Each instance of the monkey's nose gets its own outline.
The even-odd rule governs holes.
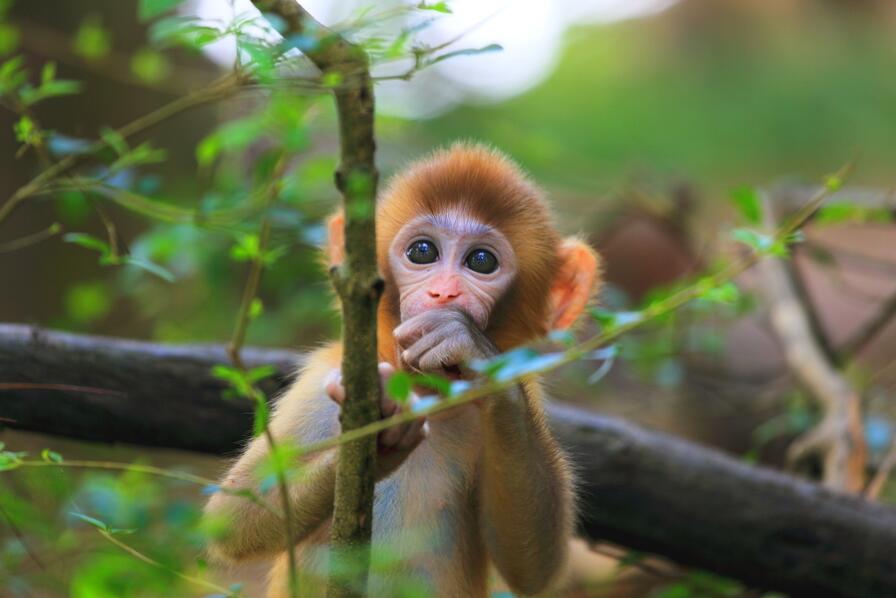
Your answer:
[[[427,294],[432,298],[438,300],[439,303],[445,303],[453,300],[460,296],[461,293],[458,290],[446,291],[430,289]]]

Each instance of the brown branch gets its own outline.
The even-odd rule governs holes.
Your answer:
[[[688,442],[577,409],[553,405],[548,410],[554,431],[571,458],[578,477],[579,529],[582,536],[665,557],[683,566],[694,567],[733,577],[752,587],[787,592],[795,596],[834,596],[859,597],[896,595],[896,510],[761,467]],[[226,384],[210,375],[211,367],[228,359],[223,345],[176,346],[45,331],[19,325],[0,325],[0,380],[10,383],[57,383],[108,389],[118,394],[105,395],[37,389],[0,389],[0,416],[16,420],[15,428],[94,440],[176,448],[230,455],[242,447],[252,428],[252,403],[245,399],[222,400]],[[242,355],[247,366],[276,365],[281,375],[264,383],[267,396],[275,396],[286,384],[299,359],[290,352],[245,348]]]
[[[845,203],[870,209],[877,209],[889,211],[896,219],[896,189],[880,189],[856,187],[847,187],[831,193],[828,202],[833,203]],[[775,199],[775,204],[780,213],[792,212],[800,208],[815,192],[815,187],[807,185],[778,185],[771,191]]]
[[[865,497],[871,500],[877,500],[887,481],[896,465],[896,438],[891,443],[887,452],[876,471],[874,476],[869,482],[863,493]]]
[[[792,278],[792,273],[783,259],[769,258],[758,265],[762,282],[761,290],[767,304],[771,325],[782,346],[787,367],[800,384],[823,410],[822,422],[792,444],[787,458],[798,468],[818,458],[821,462],[823,484],[835,488],[859,493],[863,487],[866,460],[860,397],[826,354],[812,324]],[[771,230],[777,227],[776,204],[765,196],[763,208],[767,228]]]
[[[877,313],[861,326],[839,349],[838,356],[842,363],[846,363],[853,359],[879,335],[896,316],[896,293],[882,304]]]
[[[377,270],[374,215],[378,174],[374,162],[374,104],[368,57],[364,50],[327,29],[293,0],[252,0],[263,13],[273,13],[283,20],[290,35],[307,35],[316,40],[316,46],[304,52],[323,74],[337,75],[340,84],[333,90],[339,122],[341,161],[335,177],[337,187],[342,194],[345,218],[345,262],[333,271],[333,281],[342,305],[344,343],[342,370],[346,399],[339,414],[342,431],[359,428],[379,419],[380,389],[377,362],[376,312],[383,285]],[[368,436],[340,445],[336,476],[333,520],[331,528],[331,572],[327,595],[333,597],[366,595],[372,528],[376,436]],[[352,563],[351,574],[336,573],[349,558]]]

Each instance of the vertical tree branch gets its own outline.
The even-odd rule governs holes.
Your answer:
[[[242,348],[251,318],[251,306],[258,292],[262,272],[265,266],[266,255],[271,229],[270,217],[265,213],[261,222],[256,256],[251,260],[249,273],[232,339],[227,347],[227,352],[235,367],[244,372],[247,370],[241,355]],[[288,597],[293,598],[299,597],[298,572],[293,543],[294,536],[293,512],[290,502],[287,475],[281,459],[276,458],[275,475],[281,498],[284,528],[284,548],[287,555],[288,577]],[[272,455],[279,449],[270,429],[266,404],[267,397],[252,383],[249,395],[256,404],[256,419],[259,413],[264,413],[264,419],[261,423],[268,448]],[[281,156],[271,174],[271,181],[266,193],[265,210],[269,209],[282,187],[281,179],[287,163],[285,156]]]
[[[771,324],[782,346],[787,366],[796,379],[823,411],[822,421],[792,445],[789,456],[790,462],[798,464],[816,457],[821,462],[823,483],[828,486],[859,493],[864,485],[864,473],[866,460],[860,397],[826,354],[817,338],[786,266],[781,259],[769,258],[759,265],[762,281],[762,291],[767,301]],[[777,226],[775,213],[776,205],[765,197],[764,210],[767,228],[771,230]]]
[[[334,94],[339,122],[341,161],[335,176],[336,185],[342,195],[345,215],[345,261],[332,271],[332,279],[342,304],[344,349],[342,367],[346,398],[339,416],[342,430],[347,431],[375,421],[379,416],[380,391],[377,367],[376,311],[383,285],[376,266],[375,203],[378,175],[374,161],[374,103],[368,56],[362,49],[328,30],[293,0],[252,0],[262,12],[275,14],[285,22],[288,34],[309,36],[316,41],[304,54],[325,74],[338,79]],[[334,511],[331,532],[331,571],[328,596],[362,596],[366,591],[369,564],[376,449],[376,436],[369,436],[341,445],[336,476]]]

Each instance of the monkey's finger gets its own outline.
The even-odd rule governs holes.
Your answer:
[[[389,363],[384,361],[378,363],[378,371],[380,376],[381,382],[386,382],[395,372],[395,368]]]
[[[342,380],[341,372],[337,370],[332,371],[325,381],[325,391],[329,398],[341,405],[345,399],[345,392]]]
[[[423,355],[419,359],[418,367],[423,371],[437,371],[449,365],[456,365],[460,360],[456,354],[456,350],[457,346],[451,338],[447,338],[433,347]]]
[[[436,318],[437,314],[432,311],[428,311],[414,316],[403,322],[393,330],[393,335],[400,344],[409,344],[425,334],[435,327]]]
[[[420,418],[411,422],[406,428],[402,437],[395,447],[400,450],[409,450],[417,446],[426,436],[427,426],[425,428],[426,418]]]
[[[391,448],[395,446],[401,439],[403,435],[403,425],[396,425],[381,432],[378,438],[379,444],[384,447]]]
[[[401,356],[403,361],[408,364],[415,367],[419,367],[419,363],[424,355],[433,348],[444,341],[450,333],[450,331],[444,330],[436,330],[422,337],[402,352]]]
[[[399,411],[399,407],[398,403],[390,399],[383,395],[380,407],[381,411],[381,415],[384,419],[390,417]]]

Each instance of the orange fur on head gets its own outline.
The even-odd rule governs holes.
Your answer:
[[[500,230],[511,243],[519,266],[517,278],[494,309],[487,332],[499,349],[503,351],[538,338],[552,328],[567,328],[577,317],[594,290],[598,264],[596,253],[582,241],[561,238],[543,191],[531,181],[511,159],[496,150],[478,144],[458,143],[412,164],[394,177],[380,196],[377,207],[377,250],[379,267],[386,280],[386,290],[379,307],[378,341],[380,358],[395,364],[396,358],[392,332],[399,323],[398,297],[388,264],[388,250],[391,242],[406,223],[421,215],[439,214],[454,210],[466,214]],[[331,239],[329,254],[331,265],[341,261],[341,243],[332,243],[341,237],[342,216],[338,213],[329,223]]]
[[[391,180],[378,203],[377,230],[379,266],[387,277],[387,292],[379,311],[381,351],[390,358],[395,351],[390,345],[392,330],[397,323],[397,297],[389,277],[387,255],[389,245],[403,225],[421,214],[436,214],[458,210],[500,230],[509,240],[516,254],[519,266],[517,279],[494,310],[488,333],[499,348],[505,350],[543,335],[551,325],[549,293],[558,263],[557,250],[562,241],[543,193],[511,160],[498,151],[479,145],[459,143],[415,163]]]

